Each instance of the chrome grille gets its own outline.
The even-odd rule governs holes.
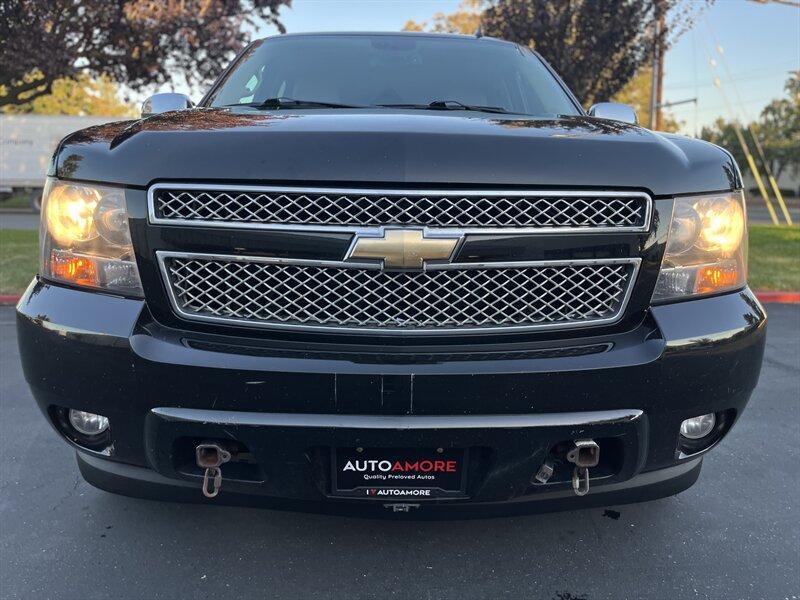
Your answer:
[[[344,189],[258,188],[248,186],[211,188],[199,185],[157,184],[150,189],[151,221],[175,224],[202,224],[257,227],[283,225],[314,227],[377,227],[387,225],[404,225],[449,228],[531,228],[539,230],[590,229],[643,230],[649,225],[650,199],[646,194],[633,192],[449,191],[400,191]]]
[[[343,265],[293,264],[263,258],[192,255],[175,255],[161,252],[159,257],[174,307],[179,314],[190,319],[233,321],[256,325],[325,328],[346,328],[357,331],[403,331],[425,333],[477,328],[512,327],[528,328],[560,326],[565,327],[614,321],[621,315],[638,265],[637,259],[582,263],[471,267],[467,265],[449,265],[445,268],[422,271],[386,271],[362,265],[352,267]]]

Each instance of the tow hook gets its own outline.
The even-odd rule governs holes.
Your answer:
[[[227,462],[231,459],[231,453],[220,445],[215,443],[201,443],[196,448],[196,462],[199,467],[205,469],[203,480],[202,489],[203,495],[208,498],[213,498],[217,496],[221,488],[222,480],[221,465]]]
[[[598,444],[592,439],[574,440],[574,446],[566,455],[567,461],[576,465],[573,472],[572,479],[572,484],[575,494],[579,496],[585,496],[589,491],[589,468],[597,466],[599,462],[600,450]]]
[[[401,512],[404,513],[408,513],[412,509],[416,509],[420,507],[420,504],[408,503],[388,503],[383,505],[384,508],[391,509],[395,513]]]
[[[545,461],[540,467],[534,476],[531,483],[537,482],[541,484],[547,483],[552,476],[555,468],[555,464],[552,457],[548,457]]]

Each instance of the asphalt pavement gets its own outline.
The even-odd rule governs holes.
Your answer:
[[[769,209],[761,197],[757,196],[747,195],[747,204],[748,222],[755,224],[773,224]],[[796,197],[787,197],[785,200],[787,210],[794,224],[800,223],[800,200]],[[771,199],[773,209],[780,223],[785,225],[785,218],[782,210],[774,196]]]
[[[31,230],[38,229],[39,225],[39,214],[31,212],[8,212],[0,210],[0,229],[26,229]]]
[[[707,457],[698,483],[680,495],[648,503],[523,517],[444,522],[390,521],[335,517],[257,509],[163,503],[115,496],[92,488],[80,479],[72,451],[56,437],[36,408],[20,372],[12,308],[0,308],[0,484],[0,598],[53,599],[315,598],[510,598],[571,600],[609,598],[799,598],[800,590],[800,306],[769,305],[768,346],[761,381],[745,414],[726,440]]]

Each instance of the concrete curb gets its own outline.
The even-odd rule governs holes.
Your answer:
[[[800,304],[800,291],[764,291],[755,293],[760,302],[765,303],[799,304]]]
[[[758,291],[754,293],[761,303],[800,304],[800,291]],[[16,305],[20,297],[19,295],[0,295],[0,306],[5,306]]]
[[[28,208],[18,207],[20,208],[0,208],[0,215],[7,214],[38,214],[38,212]]]

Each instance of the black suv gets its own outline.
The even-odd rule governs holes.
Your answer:
[[[44,414],[75,450],[85,480],[105,490],[149,498],[263,504],[318,510],[448,515],[554,509],[645,500],[682,492],[698,478],[704,453],[721,440],[740,416],[758,379],[765,338],[765,312],[746,285],[747,235],[741,176],[730,153],[706,142],[643,130],[628,107],[603,103],[586,113],[545,61],[526,47],[489,38],[410,34],[321,34],[282,36],[255,42],[242,52],[195,108],[182,94],[159,94],[146,101],[141,119],[86,128],[63,139],[55,153],[46,184],[41,232],[42,268],[18,305],[19,341],[25,375]]]

